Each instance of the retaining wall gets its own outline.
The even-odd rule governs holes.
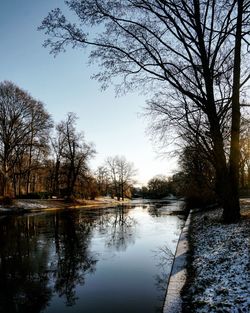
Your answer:
[[[186,221],[183,229],[179,238],[171,271],[168,283],[166,295],[163,308],[163,313],[182,313],[182,307],[181,290],[185,283],[187,275],[187,268],[186,270],[187,262],[187,258],[189,250],[188,238],[189,226],[190,226],[191,212],[190,212]]]

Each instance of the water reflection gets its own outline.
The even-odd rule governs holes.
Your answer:
[[[85,277],[86,272],[94,272],[97,260],[91,254],[88,248],[90,239],[91,227],[91,223],[86,219],[84,220],[79,217],[79,214],[72,213],[68,213],[56,214],[54,220],[54,229],[55,255],[53,260],[49,269],[50,274],[52,274],[55,281],[54,287],[54,291],[58,293],[60,297],[65,297],[66,301],[66,305],[74,305],[77,298],[75,294],[76,285],[84,285]]]
[[[119,251],[125,251],[128,245],[132,244],[134,241],[135,229],[136,223],[135,219],[128,215],[128,213],[132,206],[117,206],[116,210],[112,210],[109,214],[102,214],[98,226],[101,233],[106,235],[106,246]]]
[[[1,250],[0,255],[0,290],[1,298],[0,302],[1,312],[39,312],[46,307],[53,293],[56,292],[59,296],[64,298],[66,306],[75,304],[76,299],[75,290],[77,285],[83,285],[86,273],[93,272],[97,261],[88,249],[89,245],[91,229],[91,224],[86,220],[82,221],[78,214],[68,212],[49,216],[29,216],[26,218],[17,218],[11,217],[6,219],[0,223],[0,230],[1,234],[0,239]]]
[[[159,293],[160,300],[162,301],[162,295],[165,295],[166,290],[166,286],[169,276],[169,271],[165,270],[172,264],[174,257],[174,253],[167,245],[163,245],[165,246],[159,247],[154,251],[155,263],[158,270],[156,275],[155,276],[155,285]],[[160,312],[162,311],[162,307],[158,307],[157,309],[156,307],[156,312]]]
[[[133,208],[126,206],[120,206],[116,208],[83,211],[79,210],[18,217],[13,216],[0,219],[0,312],[9,313],[23,312],[28,313],[56,311],[58,302],[63,309],[59,312],[66,312],[68,307],[75,308],[72,312],[100,312],[100,308],[88,299],[94,296],[98,299],[99,291],[103,299],[101,305],[102,312],[117,312],[116,303],[112,303],[113,311],[110,307],[112,301],[116,301],[120,312],[157,312],[162,302],[162,296],[165,292],[168,271],[165,267],[170,267],[171,259],[164,248],[160,248],[152,253],[152,247],[156,247],[166,240],[165,225],[166,221],[158,218],[164,216],[163,211],[151,206]],[[139,301],[133,304],[134,310],[124,306],[124,311],[117,299],[123,300],[131,296]],[[144,299],[145,307],[143,307],[140,293],[134,294],[138,288],[143,293],[147,292],[152,297],[161,297],[161,300]],[[179,236],[173,233],[177,231],[181,224],[180,220],[171,219],[174,227],[171,231],[171,242]],[[101,257],[106,248],[110,255],[114,252],[120,256],[115,261],[105,260]],[[122,283],[127,289],[121,289],[121,294],[115,299],[112,294],[112,287]],[[113,280],[120,275],[118,283]],[[92,290],[91,285],[97,286]]]
[[[7,218],[5,221],[1,220],[0,227],[0,244],[1,248],[0,257],[0,312],[40,312],[47,305],[52,293],[51,289],[48,285],[48,275],[44,269],[47,269],[48,251],[44,243],[44,238],[38,239],[37,234],[39,231],[40,223],[36,223],[34,218],[21,219]]]

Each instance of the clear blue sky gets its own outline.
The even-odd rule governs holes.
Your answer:
[[[0,55],[0,81],[9,80],[26,90],[34,97],[44,102],[46,108],[52,115],[55,123],[65,118],[67,112],[75,112],[78,117],[78,129],[84,131],[87,141],[93,141],[98,153],[95,159],[90,163],[93,169],[102,164],[107,156],[124,155],[128,161],[133,162],[138,171],[137,179],[139,183],[144,183],[153,176],[158,174],[171,175],[176,168],[175,161],[167,159],[159,159],[154,151],[155,149],[145,133],[147,122],[137,115],[143,111],[142,107],[146,104],[143,95],[130,94],[117,98],[112,87],[105,91],[101,92],[99,83],[89,77],[98,70],[95,66],[89,67],[87,63],[87,53],[82,50],[73,50],[69,48],[66,53],[61,54],[55,58],[49,54],[49,50],[42,47],[45,36],[42,32],[38,32],[37,28],[50,10],[56,7],[64,8],[64,0],[0,0],[0,40],[1,44]]]

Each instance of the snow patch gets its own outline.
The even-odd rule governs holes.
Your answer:
[[[194,252],[192,265],[195,272],[195,277],[188,292],[192,299],[192,305],[194,308],[194,312],[200,313],[215,312],[228,312],[232,313],[245,312],[250,312],[250,300],[249,295],[250,291],[249,278],[249,235],[250,225],[249,220],[243,220],[239,223],[227,225],[221,223],[222,210],[218,209],[203,213],[195,213],[191,224],[192,232],[191,236],[192,238]]]

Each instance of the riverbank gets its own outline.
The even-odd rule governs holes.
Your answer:
[[[94,200],[78,199],[74,201],[68,202],[62,199],[15,199],[11,205],[6,205],[0,204],[0,215],[11,214],[20,214],[53,210],[74,209],[82,209],[101,208],[114,207],[120,205],[130,205],[147,204],[151,205],[153,202],[156,207],[160,207],[166,209],[169,215],[179,215],[185,214],[185,208],[183,199],[174,198],[154,199],[145,199],[141,198],[131,199],[126,199],[119,201],[110,197],[99,197]],[[183,205],[176,207],[171,205],[171,203],[175,203],[177,201],[181,201]]]
[[[100,197],[93,200],[78,199],[70,202],[66,202],[62,199],[22,199],[14,200],[11,205],[0,205],[0,214],[13,214],[35,212],[53,210],[69,209],[82,208],[92,208],[116,206],[120,204],[127,204],[131,201],[127,199],[123,201],[119,201],[115,199],[108,197]]]
[[[242,218],[240,222],[233,224],[223,224],[221,219],[222,209],[214,209],[207,211],[195,211],[192,213],[189,237],[190,250],[191,254],[188,269],[188,277],[186,285],[182,293],[183,308],[182,312],[186,313],[231,312],[250,312],[250,307],[248,274],[249,272],[249,245],[250,223],[250,199],[243,199],[241,202],[241,212]]]

